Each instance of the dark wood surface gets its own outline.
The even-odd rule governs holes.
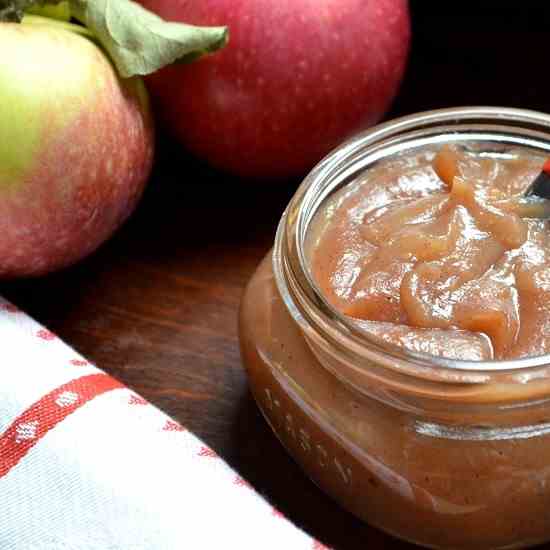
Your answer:
[[[43,279],[3,283],[0,292],[45,324],[105,370],[120,379],[200,436],[260,491],[296,523],[328,545],[340,549],[409,548],[364,525],[342,510],[308,481],[277,443],[252,401],[239,357],[236,322],[239,301],[245,284],[272,243],[276,223],[298,182],[276,185],[249,184],[232,179],[182,155],[178,146],[160,133],[158,161],[151,182],[137,213],[111,241],[78,266]],[[463,9],[455,15],[430,11],[435,2],[415,3],[413,51],[404,85],[389,117],[432,108],[470,104],[505,105],[550,111],[547,33],[538,32],[545,26],[545,14],[531,13],[472,14]]]

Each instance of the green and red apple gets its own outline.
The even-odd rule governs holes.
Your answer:
[[[86,37],[69,31],[51,21],[30,24],[0,23],[0,51],[8,52],[8,62],[0,62],[0,276],[37,275],[72,264],[98,247],[132,212],[142,192],[151,169],[154,142],[153,127],[146,90],[141,78],[120,79],[113,65],[96,44]]]
[[[0,277],[36,276],[73,264],[93,251],[117,229],[135,208],[151,171],[154,145],[153,123],[147,94],[142,76],[169,62],[194,57],[222,46],[226,39],[225,29],[199,29],[185,25],[168,24],[132,1],[72,0],[63,2],[49,0],[45,7],[41,0],[0,0],[0,139]],[[19,22],[26,8],[61,17],[72,15],[85,22],[91,21],[90,28],[46,17],[26,16]]]

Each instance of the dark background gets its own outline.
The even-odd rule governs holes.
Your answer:
[[[298,181],[280,185],[254,185],[237,181],[183,155],[170,138],[160,132],[158,161],[150,185],[136,214],[114,238],[89,259],[64,272],[41,279],[2,284],[0,292],[40,320],[101,367],[131,386],[200,436],[292,520],[331,547],[344,549],[409,547],[361,524],[317,490],[288,458],[260,416],[249,395],[238,352],[236,316],[242,290],[258,262],[271,246],[276,224]],[[388,118],[421,110],[460,105],[502,105],[550,111],[550,95],[548,73],[550,9],[541,2],[510,3],[496,2],[441,2],[418,0],[411,3],[413,19],[413,47],[405,80]]]

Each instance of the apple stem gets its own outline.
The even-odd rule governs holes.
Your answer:
[[[30,25],[46,25],[50,27],[55,26],[69,31],[83,36],[97,43],[98,41],[94,34],[86,27],[81,25],[76,24],[60,20],[52,19],[37,15],[29,15],[25,14],[21,24]]]

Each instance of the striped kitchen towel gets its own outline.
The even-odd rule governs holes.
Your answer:
[[[0,299],[0,550],[160,550],[248,548],[253,549],[319,549],[323,547],[284,518],[199,439],[140,396],[94,366],[54,335],[8,302]]]

